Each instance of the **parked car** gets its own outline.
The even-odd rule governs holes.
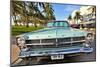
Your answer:
[[[88,24],[84,24],[82,25],[86,28],[95,28],[96,26],[96,24],[94,23],[86,23]]]
[[[79,29],[80,28],[80,24],[71,24],[71,27],[74,28]]]
[[[92,33],[77,29],[71,27],[67,21],[50,21],[46,24],[46,28],[41,29],[36,31],[34,31],[27,33],[16,36],[16,40],[17,44],[21,51],[20,52],[19,57],[22,58],[36,57],[40,56],[45,57],[43,56],[51,57],[52,60],[63,59],[64,59],[64,55],[67,55],[79,53],[89,53],[93,52],[93,47],[92,49],[91,44],[93,40],[93,35]]]

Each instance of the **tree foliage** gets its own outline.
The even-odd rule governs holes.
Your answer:
[[[48,3],[36,2],[22,1],[11,1],[11,8],[12,14],[11,15],[14,21],[15,25],[18,25],[18,23],[22,23],[22,24],[27,26],[25,27],[29,27],[29,23],[33,23],[36,28],[37,26],[37,24],[45,24],[47,21],[51,20],[55,20],[54,9],[53,11],[52,5]]]

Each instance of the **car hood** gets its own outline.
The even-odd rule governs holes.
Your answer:
[[[29,40],[30,39],[45,39],[58,38],[72,37],[76,37],[85,36],[87,35],[87,32],[85,31],[81,31],[83,30],[76,29],[69,27],[65,28],[67,27],[63,28],[62,27],[58,28],[46,28],[32,32],[26,33],[18,36],[27,36]]]

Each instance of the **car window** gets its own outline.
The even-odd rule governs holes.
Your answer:
[[[54,22],[54,27],[60,26],[59,25],[59,23],[58,22]]]
[[[60,22],[60,26],[64,27],[63,26],[65,27],[69,25],[65,22]]]
[[[55,22],[51,22],[47,23],[47,27],[65,27],[69,26],[69,25],[67,21],[53,21]]]
[[[55,24],[53,22],[49,22],[48,24],[47,22],[47,27],[51,27]]]

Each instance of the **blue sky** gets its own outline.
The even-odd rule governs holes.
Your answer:
[[[66,4],[58,4],[54,3],[52,4],[54,11],[54,15],[55,13],[56,20],[63,20],[67,19],[70,14],[75,10],[79,10],[81,6],[82,5],[78,5]]]

